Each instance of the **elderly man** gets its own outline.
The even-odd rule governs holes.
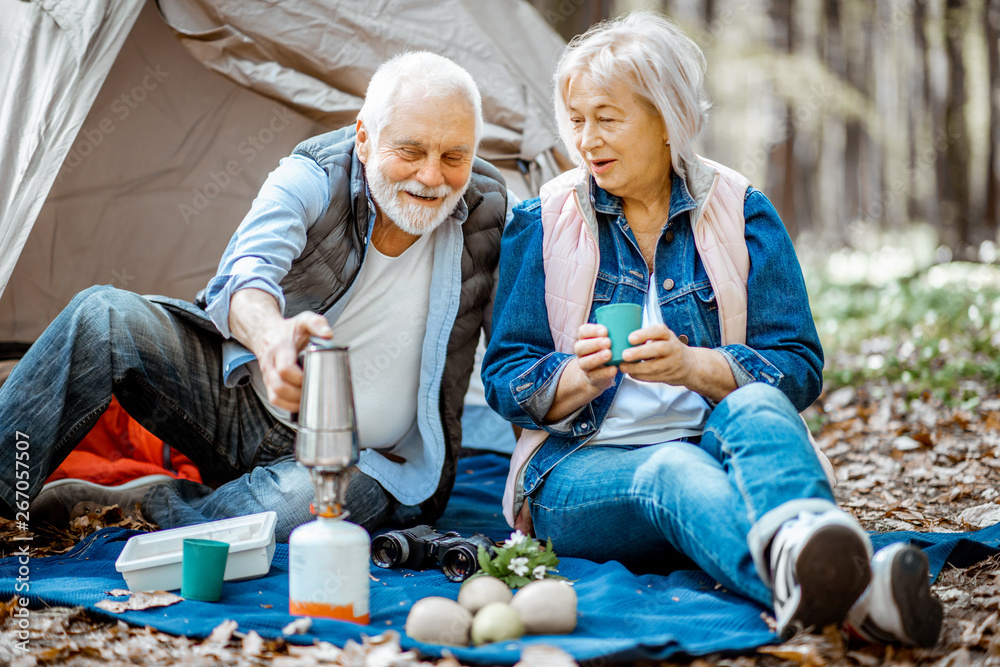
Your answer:
[[[277,539],[283,542],[294,527],[312,518],[308,508],[314,492],[307,471],[293,459],[295,430],[290,413],[298,410],[303,376],[296,357],[314,335],[350,348],[362,456],[345,499],[353,520],[370,529],[389,521],[433,521],[442,511],[454,481],[461,409],[482,324],[488,322],[501,233],[507,211],[507,191],[499,172],[475,156],[483,125],[479,92],[468,73],[446,58],[419,51],[391,58],[373,75],[356,125],[305,140],[269,176],[222,257],[218,271],[194,304],[161,297],[148,298],[108,287],[95,287],[78,294],[22,359],[0,391],[0,512],[24,511],[45,480],[94,424],[114,396],[135,419],[196,462],[209,486],[179,480],[110,488],[75,480],[48,485],[29,507],[33,519],[64,518],[81,502],[140,506],[145,515],[164,528],[269,510],[278,512]],[[14,439],[24,436],[31,442],[24,484],[17,486]]]

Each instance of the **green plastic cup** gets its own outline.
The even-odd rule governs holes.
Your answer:
[[[187,599],[214,602],[220,599],[230,544],[225,542],[202,539],[184,539],[183,545],[181,597]]]
[[[623,362],[622,355],[623,351],[631,346],[627,339],[630,333],[641,328],[642,320],[642,307],[635,304],[613,304],[600,307],[595,312],[596,321],[607,328],[612,345],[612,357],[608,365],[618,365]]]

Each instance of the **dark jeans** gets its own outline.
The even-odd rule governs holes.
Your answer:
[[[209,486],[180,480],[151,487],[141,504],[145,514],[163,529],[270,510],[278,512],[276,538],[284,542],[293,528],[313,518],[308,509],[314,493],[307,470],[293,459],[294,432],[273,418],[250,387],[226,388],[221,375],[221,338],[172,314],[169,310],[134,293],[103,286],[81,291],[50,325],[12,371],[0,392],[0,498],[9,516],[21,501],[35,498],[48,477],[96,423],[114,395],[125,410],[145,428],[195,461]],[[387,522],[398,504],[377,482],[360,472],[354,475],[346,497],[351,520],[371,530]]]

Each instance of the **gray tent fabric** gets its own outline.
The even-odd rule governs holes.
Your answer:
[[[556,144],[556,134],[550,110],[548,78],[564,42],[530,6],[520,0],[440,0],[433,3],[408,0],[351,0],[332,3],[324,0],[231,3],[226,0],[159,0],[160,11],[189,51],[206,66],[241,85],[283,103],[328,127],[339,127],[354,121],[372,72],[385,59],[405,50],[431,50],[451,58],[467,69],[480,87],[487,124],[481,148],[483,158],[496,162],[518,158],[530,162]]]
[[[181,46],[152,3],[145,3],[76,137],[72,140],[0,301],[0,342],[32,343],[76,293],[94,284],[109,284],[140,293],[156,293],[190,300],[214,273],[225,247],[269,172],[303,139],[327,129],[283,106],[209,72]]]
[[[534,30],[543,19],[523,0],[484,3],[395,1],[366,3],[308,0],[219,2],[239,14],[226,14],[198,0],[143,2],[47,0],[43,3],[0,0],[4,31],[14,15],[30,35],[34,24],[57,23],[41,7],[85,6],[87,10],[72,22],[78,28],[90,19],[91,31],[73,42],[51,25],[47,29],[67,44],[47,49],[36,43],[37,60],[21,57],[41,74],[12,73],[2,99],[4,140],[0,146],[0,208],[3,234],[0,261],[11,276],[0,296],[0,344],[30,344],[76,293],[94,284],[109,284],[135,291],[190,299],[214,274],[220,255],[270,170],[302,139],[353,121],[369,76],[383,57],[406,48],[428,48],[446,53],[471,70],[483,90],[489,140],[482,150],[503,168],[515,157],[532,165],[530,183],[515,170],[504,172],[513,190],[522,197],[534,195],[541,181],[557,172],[547,147],[557,145],[549,110],[551,66],[563,45],[549,30]],[[337,60],[345,34],[372,40],[349,65]],[[44,109],[71,107],[77,115],[76,127],[42,120]],[[43,149],[50,163],[49,172],[14,166]],[[98,58],[92,48],[104,53],[102,78],[84,76],[82,63]],[[11,207],[11,193],[32,192],[32,206]],[[24,38],[0,42],[0,62],[8,62],[12,44]],[[191,54],[191,43],[208,61],[209,69]],[[237,42],[246,45],[242,57],[229,55]],[[455,53],[434,49],[429,34]],[[394,41],[384,47],[381,22]],[[17,101],[36,99],[30,113]],[[122,7],[138,13],[128,18],[116,13]],[[402,39],[408,33],[425,35],[421,41]],[[437,27],[425,25],[426,16],[436,17]]]
[[[0,81],[0,246],[0,290],[2,294],[34,222],[62,163],[142,6],[141,0],[79,2],[0,0],[0,59],[4,64]]]

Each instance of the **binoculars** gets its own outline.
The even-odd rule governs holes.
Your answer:
[[[496,547],[495,543],[484,535],[478,533],[466,539],[456,532],[439,533],[427,524],[408,529],[390,531],[372,538],[371,559],[378,567],[391,568],[425,569],[439,564],[447,579],[460,583],[479,570],[478,550],[481,545],[492,558]]]

